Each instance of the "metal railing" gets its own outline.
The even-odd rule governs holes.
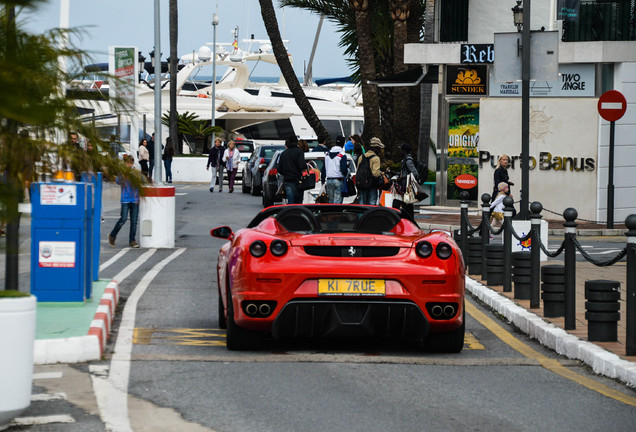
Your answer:
[[[504,221],[501,227],[495,228],[489,223],[491,195],[487,194],[482,195],[482,220],[476,228],[472,226],[468,218],[468,193],[464,191],[460,194],[461,202],[461,215],[459,245],[464,256],[467,256],[468,237],[479,231],[481,237],[481,256],[486,258],[486,247],[490,241],[490,234],[503,236],[504,253],[503,262],[503,292],[512,292],[512,236],[522,242],[530,240],[530,308],[540,308],[540,282],[541,276],[540,255],[541,251],[552,259],[564,253],[565,281],[565,321],[564,326],[566,330],[574,330],[576,326],[575,310],[576,304],[576,250],[587,261],[599,267],[611,266],[626,257],[626,355],[636,355],[636,214],[629,215],[625,221],[626,228],[626,246],[613,257],[603,261],[594,259],[581,245],[576,238],[576,232],[578,212],[573,208],[567,208],[563,213],[565,233],[564,240],[555,252],[550,252],[541,241],[541,222],[543,206],[538,202],[533,202],[530,206],[531,231],[524,237],[516,232],[512,223],[514,200],[508,196],[504,200]],[[482,276],[486,271],[486,266],[481,265]]]

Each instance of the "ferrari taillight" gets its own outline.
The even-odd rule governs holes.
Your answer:
[[[433,252],[433,248],[431,244],[427,241],[421,241],[417,243],[416,248],[416,254],[422,258],[426,258],[429,257],[432,253]]]
[[[439,258],[444,260],[449,258],[452,254],[453,250],[451,246],[444,242],[442,242],[437,245],[436,250],[436,254]]]
[[[266,253],[267,247],[263,241],[259,240],[257,240],[250,244],[249,249],[250,253],[255,257],[261,257]]]
[[[288,246],[286,242],[282,240],[274,240],[270,245],[270,250],[273,255],[278,257],[282,256],[286,254],[288,250]]]

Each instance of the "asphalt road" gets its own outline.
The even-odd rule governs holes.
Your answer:
[[[293,344],[272,343],[259,352],[228,352],[225,347],[225,332],[217,328],[216,253],[223,241],[209,236],[210,228],[223,225],[241,228],[262,208],[260,198],[242,194],[238,187],[233,194],[208,192],[206,185],[176,185],[176,250],[129,249],[99,274],[103,278],[121,277],[120,286],[123,300],[104,360],[88,365],[58,365],[36,368],[36,373],[63,370],[62,378],[36,380],[34,392],[64,392],[65,399],[32,403],[26,416],[70,414],[75,422],[28,426],[14,430],[53,431],[149,430],[158,431],[360,431],[491,430],[522,431],[551,430],[602,431],[632,431],[636,414],[636,392],[612,380],[595,376],[588,368],[550,352],[514,330],[511,326],[468,297],[467,334],[465,349],[458,355],[430,354],[408,345],[353,341],[345,343]],[[105,206],[103,239],[118,217],[117,202]],[[107,262],[123,249],[110,249],[103,240],[101,263]],[[127,224],[119,235],[127,235]]]

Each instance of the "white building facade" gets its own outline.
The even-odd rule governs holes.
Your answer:
[[[614,221],[621,224],[629,214],[636,214],[636,45],[633,23],[626,40],[570,42],[562,39],[585,38],[584,27],[575,22],[565,29],[556,9],[562,3],[555,0],[533,0],[531,6],[532,28],[558,31],[558,74],[551,80],[532,80],[530,96],[529,202],[540,201],[546,210],[560,215],[568,206],[577,209],[580,219],[607,221],[610,126],[598,115],[598,98],[607,90],[619,90],[627,100],[626,114],[615,123],[615,148],[613,182],[615,187],[614,204]],[[432,134],[440,155],[442,175],[438,180],[438,202],[456,205],[458,192],[454,181],[458,173],[473,175],[478,179],[477,186],[470,190],[472,202],[479,204],[482,193],[492,193],[494,169],[500,154],[508,154],[513,162],[509,171],[514,199],[518,202],[521,185],[521,83],[515,80],[497,81],[494,74],[497,53],[494,49],[495,32],[516,32],[511,11],[516,1],[486,0],[456,0],[448,3],[436,1],[436,44],[409,44],[405,46],[405,63],[440,66],[440,77],[437,87],[437,106],[432,110],[437,128]],[[453,12],[459,12],[468,16],[464,28],[444,26]],[[596,2],[582,0],[580,15],[591,14]],[[468,39],[455,42],[443,42],[452,37]],[[471,63],[467,63],[469,48],[473,54]],[[457,11],[448,8],[450,3],[456,3]],[[545,215],[552,219],[558,219],[558,215]]]

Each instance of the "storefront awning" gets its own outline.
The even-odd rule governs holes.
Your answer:
[[[374,84],[380,87],[405,87],[416,86],[422,83],[438,84],[438,65],[430,65],[426,67],[418,66],[403,72],[391,76],[369,81],[369,84]]]

